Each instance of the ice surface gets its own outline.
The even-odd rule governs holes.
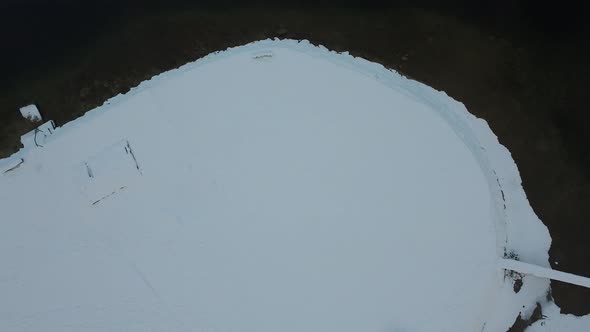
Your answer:
[[[511,281],[496,266],[504,252],[515,252],[523,261],[546,266],[550,237],[527,203],[514,162],[484,122],[467,113],[463,105],[441,93],[373,63],[300,41],[261,41],[213,55],[158,76],[60,128],[39,147],[27,145],[9,160],[24,158],[26,163],[0,177],[0,263],[0,330],[13,331],[408,331],[506,331],[521,311],[532,311],[537,300],[545,297],[549,281],[526,275],[521,292],[514,294]]]
[[[20,108],[20,112],[23,117],[28,120],[33,122],[37,122],[42,120],[41,114],[35,105],[27,105],[27,106]]]

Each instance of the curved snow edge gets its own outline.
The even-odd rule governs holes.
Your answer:
[[[485,120],[476,117],[467,111],[464,105],[448,96],[445,92],[436,90],[420,82],[407,78],[395,71],[373,62],[353,56],[346,52],[340,53],[331,51],[320,45],[316,47],[308,41],[269,39],[247,44],[211,54],[175,69],[159,74],[133,88],[127,94],[120,94],[108,100],[102,105],[86,113],[81,117],[58,128],[51,139],[57,137],[63,129],[70,128],[77,125],[82,119],[89,120],[123,101],[128,96],[134,95],[164,81],[172,79],[207,63],[243,53],[257,54],[275,48],[284,48],[327,60],[373,78],[388,87],[420,103],[425,104],[434,110],[436,114],[444,119],[474,155],[487,179],[499,215],[504,216],[504,220],[498,220],[497,227],[499,249],[514,253],[522,260],[528,263],[549,267],[548,252],[551,242],[548,230],[535,214],[528,201],[522,186],[522,181],[516,165],[509,151],[502,145]],[[9,158],[20,155],[27,149],[22,149]]]

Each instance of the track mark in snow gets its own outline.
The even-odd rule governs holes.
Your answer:
[[[258,53],[253,56],[253,59],[258,60],[269,59],[273,57],[273,53],[270,51],[266,51],[268,52],[262,52]]]
[[[503,207],[505,211],[507,209],[506,202],[505,194],[496,172],[494,171],[496,170],[492,170],[493,173],[497,183],[499,187],[503,202]]]
[[[15,161],[8,164],[7,168],[3,171],[3,174],[7,173],[16,169],[21,166],[24,162],[24,158],[20,158]]]
[[[106,195],[99,199],[93,202],[92,205],[95,205],[105,199],[108,198],[117,193],[117,191],[114,191],[107,195]],[[127,187],[124,186],[119,188],[119,192],[121,190],[123,190]]]
[[[125,149],[126,153],[130,154],[135,164],[135,166],[139,173],[142,174],[141,170],[135,155],[130,145],[129,141],[126,141],[126,145]]]
[[[93,178],[94,176],[92,170],[88,164],[88,163],[85,162],[87,173],[89,178]]]
[[[164,305],[164,300],[163,302],[162,298],[156,289],[151,283],[144,273],[138,267],[135,263],[131,262],[130,261],[130,265],[134,271],[148,288],[149,288],[156,300],[163,305]]]

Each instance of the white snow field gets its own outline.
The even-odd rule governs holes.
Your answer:
[[[506,331],[521,311],[526,318],[538,301],[553,309],[550,319],[588,332],[590,321],[561,315],[557,307],[545,301],[549,280],[527,275],[520,293],[496,262],[508,252],[524,262],[548,267],[549,233],[528,205],[514,161],[484,122],[468,113],[463,105],[444,94],[371,62],[294,40],[267,40],[217,53],[156,77],[44,136],[42,146],[30,144],[0,164],[0,331],[156,331],[251,332],[330,331],[347,332]],[[538,323],[534,331],[546,331]]]

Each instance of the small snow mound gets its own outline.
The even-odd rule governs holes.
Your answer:
[[[38,122],[42,120],[41,114],[37,108],[34,104],[32,104],[24,107],[20,108],[20,112],[23,117],[28,120],[32,122]]]

